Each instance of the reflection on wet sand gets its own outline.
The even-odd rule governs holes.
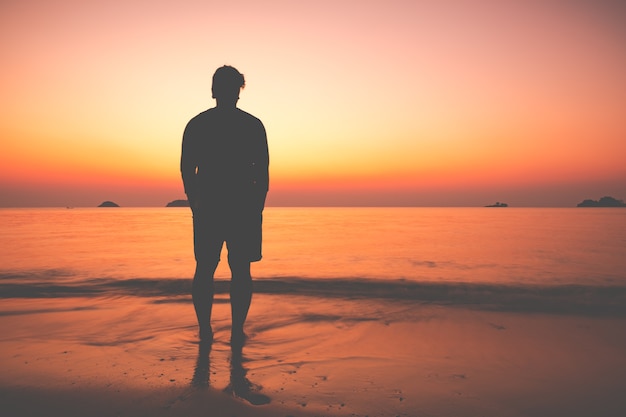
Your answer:
[[[209,375],[210,367],[210,355],[212,347],[212,340],[208,340],[206,341],[201,341],[199,345],[198,356],[194,372],[192,379],[192,386],[196,388],[208,388],[210,379]]]
[[[260,405],[269,404],[271,400],[270,397],[259,392],[261,387],[251,382],[246,376],[248,371],[244,366],[243,349],[245,342],[233,342],[231,345],[230,370],[230,382],[224,391],[253,405]],[[213,340],[211,339],[199,343],[198,356],[192,380],[192,386],[195,388],[208,388],[210,384],[210,358]]]

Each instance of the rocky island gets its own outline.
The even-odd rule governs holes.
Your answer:
[[[188,200],[175,200],[168,203],[167,203],[166,207],[188,207],[190,206]]]
[[[626,202],[625,204],[622,200],[618,200],[610,196],[606,196],[601,198],[601,199],[597,201],[595,200],[587,199],[577,205],[577,207],[626,207]]]
[[[484,206],[487,207],[508,207],[508,205],[509,204],[505,203],[496,202],[495,204]]]
[[[120,207],[117,203],[110,201],[104,201],[97,207]]]

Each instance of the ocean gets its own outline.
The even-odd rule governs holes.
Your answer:
[[[515,309],[560,309],[596,312],[626,310],[622,306],[626,291],[626,209],[591,208],[290,208],[270,207],[265,210],[263,260],[252,265],[256,292],[342,297],[366,297],[413,299],[420,301]],[[187,297],[194,266],[190,210],[186,208],[33,208],[29,209],[0,209],[0,297],[57,297],[70,295],[95,296],[114,293],[137,296]],[[225,247],[216,276],[219,291],[226,292],[230,275],[225,258]]]
[[[190,293],[194,266],[190,210],[185,208],[142,208],[0,209],[0,368],[0,406],[19,415],[221,416],[228,415],[356,417],[471,416],[542,417],[553,416],[624,415],[623,391],[626,362],[626,210],[615,208],[268,208],[264,214],[263,261],[253,264],[254,294],[245,329],[248,339],[239,353],[230,344],[229,270],[224,259],[217,272],[212,322],[215,339],[210,345],[200,343]]]

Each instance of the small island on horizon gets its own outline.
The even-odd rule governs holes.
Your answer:
[[[105,201],[96,207],[120,207],[117,203],[110,201]]]
[[[626,203],[623,202],[623,200],[618,200],[610,196],[606,196],[601,198],[597,201],[595,200],[587,199],[577,205],[577,207],[626,207]]]
[[[167,203],[166,207],[190,207],[188,200],[178,199]]]
[[[487,207],[508,207],[508,205],[509,204],[505,203],[496,202],[495,204],[484,206]]]

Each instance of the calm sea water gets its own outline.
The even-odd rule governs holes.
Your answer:
[[[483,282],[553,284],[626,284],[626,209],[464,208],[267,208],[265,214],[263,261],[253,266],[256,278],[284,277],[405,279],[415,281]],[[90,209],[0,209],[0,269],[4,274],[55,271],[55,279],[116,278],[183,278],[191,276],[194,268],[190,211],[184,208],[138,208]],[[221,265],[218,276],[228,278],[229,272],[225,265]]]
[[[271,208],[265,210],[263,260],[252,267],[258,290],[270,292],[319,291],[325,294],[380,294],[382,284],[395,285],[392,297],[412,297],[414,293],[430,289],[436,298],[440,291],[459,293],[460,286],[476,296],[494,288],[510,287],[514,293],[524,286],[557,287],[618,288],[623,292],[626,287],[626,209],[538,208]],[[194,269],[190,210],[185,208],[78,208],[74,209],[0,209],[0,262],[1,296],[48,296],[56,291],[98,292],[111,290],[123,281],[128,291],[137,294],[177,282],[180,288],[163,290],[185,295]],[[223,261],[217,272],[217,279],[229,280],[229,272]]]

